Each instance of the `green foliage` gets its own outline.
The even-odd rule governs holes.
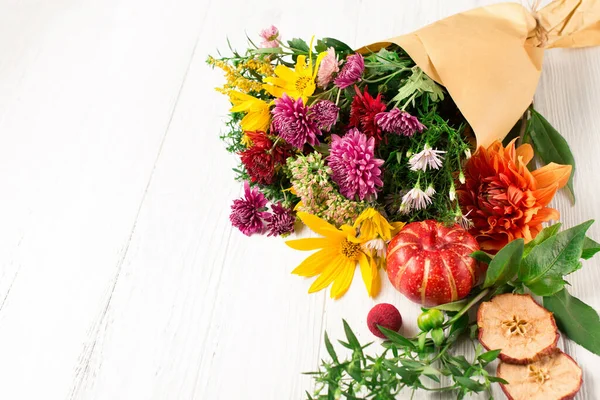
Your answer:
[[[568,337],[589,350],[600,355],[600,319],[594,309],[568,293],[564,277],[581,268],[581,259],[588,259],[600,251],[600,245],[585,235],[594,221],[590,220],[574,227],[560,231],[561,224],[556,224],[546,228],[539,233],[534,240],[523,246],[522,239],[512,241],[492,257],[479,251],[470,256],[482,261],[490,257],[489,264],[482,290],[479,295],[484,294],[489,297],[497,294],[509,292],[523,293],[527,289],[539,296],[543,296],[544,306],[554,313],[559,327]],[[456,310],[458,304],[448,310]]]
[[[518,271],[522,259],[524,248],[524,239],[518,239],[511,242],[499,251],[489,264],[484,283],[482,288],[488,288],[494,286],[499,286],[503,285],[514,278]]]
[[[347,323],[343,321],[346,340],[338,342],[352,352],[343,362],[334,349],[326,333],[325,344],[332,361],[323,361],[319,371],[310,373],[318,384],[314,394],[307,393],[307,399],[323,400],[336,399],[384,399],[393,400],[400,392],[421,390],[453,393],[459,399],[470,393],[479,393],[490,389],[491,384],[502,380],[489,374],[485,367],[497,358],[499,351],[482,352],[480,347],[476,349],[476,354],[472,361],[467,360],[464,356],[451,354],[451,350],[461,335],[467,331],[468,318],[460,318],[452,324],[432,330],[429,338],[425,332],[415,338],[409,339],[396,332],[380,328],[389,339],[382,344],[385,349],[379,356],[364,355],[364,350],[368,345],[362,346]],[[448,377],[451,383],[446,386],[439,386],[442,377]]]
[[[549,311],[553,312],[559,328],[571,339],[583,347],[596,354],[600,355],[600,318],[595,310],[591,307],[575,297],[572,296],[564,289],[550,296],[544,298],[544,305]]]
[[[527,138],[531,138],[532,143],[536,153],[546,165],[552,162],[565,165],[571,165],[573,168],[569,181],[567,185],[574,199],[575,197],[573,183],[573,179],[575,171],[575,163],[573,155],[566,140],[560,134],[544,117],[531,107],[531,114],[525,134]]]

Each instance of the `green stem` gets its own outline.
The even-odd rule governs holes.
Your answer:
[[[489,293],[490,289],[491,288],[486,288],[488,289],[485,289],[481,292],[464,306],[458,313],[445,324],[444,323],[444,327],[446,327],[450,326],[466,313],[467,311],[482,299]]]

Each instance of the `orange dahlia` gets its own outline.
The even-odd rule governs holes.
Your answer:
[[[505,149],[498,140],[486,149],[481,147],[466,163],[464,172],[465,178],[457,193],[463,213],[471,220],[472,224],[469,232],[476,237],[482,249],[489,252],[496,252],[513,239],[522,238],[527,242],[533,239],[541,231],[543,222],[559,218],[559,212],[552,208],[547,207],[558,189],[566,185],[571,173],[572,166],[551,163],[534,171],[529,171],[527,165],[533,157],[533,148],[527,143],[516,148],[513,140]]]

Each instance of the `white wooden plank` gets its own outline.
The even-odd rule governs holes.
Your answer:
[[[0,397],[10,399],[63,399],[69,396],[80,363],[85,365],[88,352],[116,280],[138,211],[170,118],[184,74],[189,64],[202,3],[188,2],[175,5],[159,2],[91,1],[42,3],[41,2],[1,2],[0,72],[0,184],[3,190],[0,233],[2,264],[2,308],[0,315],[0,374],[4,377]]]

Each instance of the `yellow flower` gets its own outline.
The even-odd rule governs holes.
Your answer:
[[[241,122],[241,126],[244,131],[266,131],[270,122],[270,115],[269,104],[264,101],[244,93],[234,91],[229,92],[230,100],[234,106],[231,108],[230,112],[245,112],[246,114]]]
[[[402,222],[395,222],[390,224],[378,211],[373,208],[366,208],[359,216],[352,227],[360,231],[360,238],[366,240],[362,247],[364,252],[380,267],[385,268],[385,260],[387,244],[402,228],[406,224]]]
[[[402,222],[397,222],[390,224],[378,211],[373,208],[367,208],[359,215],[354,224],[354,228],[360,229],[360,236],[365,237],[369,240],[379,237],[387,242],[389,242],[392,238],[406,224]]]
[[[310,287],[309,293],[313,293],[321,290],[333,283],[330,293],[331,297],[335,299],[339,298],[346,293],[352,282],[357,262],[360,266],[361,274],[369,295],[373,297],[377,295],[380,289],[380,281],[377,264],[362,250],[362,245],[366,240],[356,236],[356,230],[348,225],[344,225],[339,229],[325,221],[311,214],[303,212],[296,213],[305,225],[324,237],[293,240],[285,242],[290,247],[299,250],[319,250],[311,255],[292,271],[293,274],[309,277],[319,276]]]
[[[298,56],[294,71],[285,65],[278,65],[275,69],[275,77],[269,77],[265,78],[263,87],[265,91],[278,98],[282,97],[284,93],[294,99],[302,98],[305,104],[309,96],[313,94],[316,88],[315,79],[321,61],[328,52],[323,52],[318,55],[315,65],[312,64],[312,51],[307,64],[305,55]]]

